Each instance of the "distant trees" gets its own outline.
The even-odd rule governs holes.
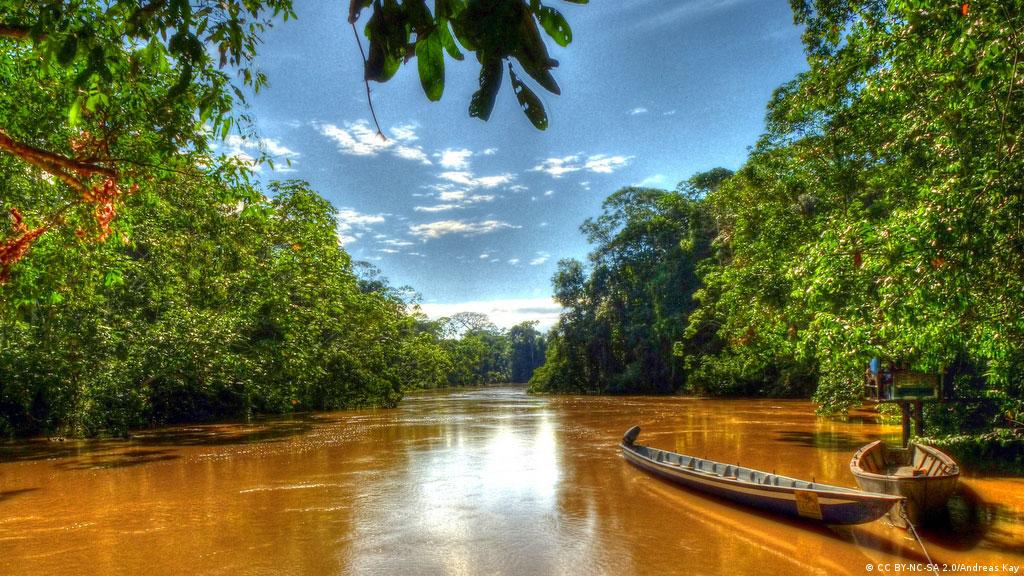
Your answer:
[[[544,335],[536,330],[537,321],[525,321],[510,328],[507,333],[507,338],[510,343],[511,382],[524,383],[529,381],[536,369],[544,363],[546,348],[546,340]]]
[[[483,313],[462,312],[440,320],[442,334],[446,335],[442,343],[453,359],[454,369],[449,375],[449,383],[456,386],[512,382],[521,383],[528,381],[536,367],[543,363],[545,341],[543,336],[534,327],[536,322],[523,322],[506,331],[495,326]]]
[[[699,198],[718,187],[730,172],[720,170],[696,175],[674,191],[629,187],[612,194],[603,204],[604,211],[597,219],[588,219],[581,228],[595,248],[589,255],[589,275],[579,261],[562,260],[552,283],[556,300],[567,308],[551,335],[547,365],[539,371],[531,384],[535,390],[668,393],[680,389],[686,376],[682,358],[687,349],[679,347],[689,315],[694,307],[692,296],[698,287],[697,264],[708,255],[714,228]]]

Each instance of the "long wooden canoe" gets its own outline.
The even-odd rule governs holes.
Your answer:
[[[738,466],[652,448],[634,443],[641,432],[637,425],[627,431],[620,446],[622,453],[627,460],[640,468],[683,486],[743,504],[780,514],[817,521],[827,524],[860,524],[878,519],[904,499],[899,496],[866,492],[853,489],[805,481]]]
[[[902,496],[907,499],[907,511],[911,521],[916,524],[943,510],[956,488],[960,471],[958,465],[946,454],[933,447],[913,443],[907,448],[892,448],[878,440],[866,445],[856,452],[850,462],[850,468],[861,489],[887,494]],[[891,520],[898,525],[903,525],[902,519],[895,515]]]

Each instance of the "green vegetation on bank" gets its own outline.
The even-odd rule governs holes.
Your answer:
[[[126,432],[129,428],[160,423],[246,417],[252,414],[396,405],[405,390],[528,379],[544,355],[543,338],[529,322],[503,332],[481,315],[458,314],[449,319],[429,321],[405,295],[352,263],[339,242],[335,209],[301,182],[273,183],[267,197],[251,188],[227,187],[213,178],[176,178],[173,200],[145,190],[126,197],[111,240],[103,243],[50,234],[40,237],[30,257],[18,263],[0,296],[0,435],[48,433],[76,436]]]
[[[252,171],[258,162],[274,163],[246,113],[245,97],[267,83],[253,64],[261,34],[275,19],[287,21],[295,17],[290,0],[227,0],[216,3],[32,0],[0,3],[0,336],[0,435],[122,433],[134,426],[295,411],[395,405],[407,389],[528,378],[543,355],[543,340],[530,324],[505,332],[485,323],[452,332],[446,322],[429,322],[407,296],[377,279],[360,277],[339,241],[336,210],[301,181],[258,185]],[[424,2],[351,1],[350,20],[355,27],[364,8],[369,51],[365,80],[387,81],[412,49],[418,55],[424,91],[436,100],[444,86],[442,47],[459,60],[452,34],[482,62],[481,93],[472,100],[470,114],[487,119],[505,67],[513,62],[547,89],[557,92],[540,29],[564,47],[572,35],[559,12],[536,1],[499,15],[482,12],[480,2],[436,2],[432,13]],[[221,142],[229,139],[260,150],[256,158],[226,156]],[[516,96],[528,104],[537,98],[513,75]],[[525,110],[536,126],[546,123],[542,106]],[[505,33],[514,20],[517,34]]]
[[[581,227],[594,247],[588,264],[563,260],[553,281],[556,298],[568,308],[551,334],[547,362],[530,383],[537,391],[674,392],[745,395],[813,395],[827,413],[857,404],[865,366],[871,357],[897,359],[920,371],[945,372],[954,382],[959,402],[926,406],[927,432],[941,435],[990,436],[1019,455],[1024,424],[1024,147],[1024,20],[1019,3],[952,4],[934,1],[792,0],[797,22],[803,25],[810,69],[776,90],[768,108],[766,131],[736,175],[720,169],[697,175],[673,191],[625,188],[607,199],[603,215]]]

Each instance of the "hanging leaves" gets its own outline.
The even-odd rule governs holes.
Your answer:
[[[457,60],[464,60],[463,49],[475,53],[480,64],[480,88],[472,96],[469,107],[470,116],[486,120],[490,117],[501,82],[502,65],[515,60],[538,85],[555,94],[562,93],[551,72],[559,63],[551,58],[541,34],[541,29],[559,46],[566,47],[572,42],[572,30],[567,20],[559,11],[536,0],[435,0],[433,13],[428,9],[425,0],[410,0],[400,4],[393,0],[351,0],[349,7],[349,21],[355,23],[365,8],[372,8],[372,13],[363,31],[370,41],[364,79],[380,82],[389,81],[405,61],[415,56],[422,88],[429,99],[435,101],[442,97],[444,86],[444,53]],[[512,84],[521,107],[535,127],[542,129],[547,126],[547,117],[542,104],[532,89],[517,79]],[[572,4],[587,4],[586,0],[575,0]]]
[[[512,69],[511,64],[509,64],[509,71],[513,89],[517,97],[519,104],[528,118],[535,127],[540,130],[545,130],[548,126],[548,119],[543,105],[540,100],[532,90],[521,81]]]
[[[565,47],[569,45],[572,41],[572,30],[568,23],[562,14],[553,8],[541,6],[538,13],[541,24],[549,36],[560,46]]]
[[[501,83],[503,74],[502,60],[493,57],[482,64],[479,80],[480,88],[472,96],[469,108],[470,115],[486,121],[490,118]]]
[[[428,37],[416,44],[416,54],[420,79],[424,92],[431,101],[436,101],[440,99],[443,93],[445,81],[444,58],[442,47],[441,34],[436,28]]]

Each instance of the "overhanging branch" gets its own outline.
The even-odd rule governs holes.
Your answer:
[[[9,38],[19,40],[24,40],[30,38],[30,29],[27,27],[21,26],[0,24],[0,38]]]
[[[97,164],[78,161],[16,141],[0,128],[0,151],[6,152],[20,158],[30,164],[51,174],[79,193],[84,195],[88,193],[88,188],[81,179],[97,174],[116,179],[117,175],[114,170]]]

